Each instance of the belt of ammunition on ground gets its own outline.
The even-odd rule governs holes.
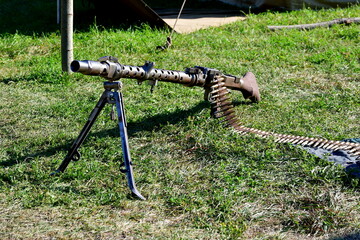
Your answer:
[[[232,127],[237,133],[244,135],[250,133],[257,135],[264,138],[269,137],[274,138],[276,142],[281,143],[289,143],[309,147],[315,147],[333,151],[340,150],[344,150],[352,156],[356,157],[357,160],[360,160],[360,143],[355,143],[339,141],[335,141],[317,138],[313,138],[291,135],[272,133],[274,132],[268,132],[244,126],[236,115],[234,109],[234,107],[230,99],[230,91],[225,87],[223,82],[225,79],[221,77],[215,77],[211,89],[210,95],[210,99],[212,115],[217,118],[222,118],[224,123],[228,126]]]

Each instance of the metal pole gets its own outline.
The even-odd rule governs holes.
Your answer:
[[[65,72],[71,73],[70,64],[72,62],[73,58],[73,0],[61,0],[61,50],[62,66],[62,70]]]
[[[60,12],[61,14],[60,7],[60,0],[57,0],[57,20],[56,18],[57,24],[60,24]]]

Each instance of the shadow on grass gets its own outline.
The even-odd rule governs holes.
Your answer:
[[[360,232],[354,232],[356,233],[352,233],[341,236],[329,238],[328,240],[359,240],[360,238]]]
[[[128,132],[129,138],[138,132],[145,131],[157,131],[161,129],[163,125],[172,124],[176,124],[182,121],[188,117],[193,115],[205,108],[209,108],[209,102],[201,102],[192,108],[187,110],[178,110],[172,113],[160,114],[141,120],[136,122],[132,122],[128,123]],[[75,139],[69,139],[67,144],[62,145],[46,149],[46,150],[28,154],[27,156],[22,157],[18,156],[15,152],[8,152],[9,158],[8,160],[0,162],[0,166],[12,166],[26,161],[30,161],[34,158],[39,157],[49,157],[60,151],[68,150]],[[119,138],[119,129],[116,127],[109,129],[105,130],[96,132],[90,132],[88,137],[104,138],[109,136]]]
[[[70,78],[68,74],[63,72],[47,71],[38,70],[36,73],[32,73],[28,74],[25,76],[19,76],[1,79],[0,77],[0,82],[7,84],[17,83],[24,82],[30,82],[34,81],[38,83],[48,83],[52,84],[55,83],[60,84],[58,83],[64,84],[68,83]]]

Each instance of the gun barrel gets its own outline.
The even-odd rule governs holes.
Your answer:
[[[101,62],[97,61],[85,60],[74,60],[70,66],[72,71],[88,75],[101,76],[111,81],[117,80],[121,78],[126,78],[142,80],[157,80],[167,82],[179,83],[188,86],[204,86],[205,80],[202,75],[197,74],[193,74],[180,71],[166,70],[153,68],[146,64],[143,66],[135,66],[123,65],[119,63],[115,63],[107,61]]]
[[[78,72],[87,75],[100,75],[107,72],[107,64],[101,62],[88,60],[78,61],[80,60],[75,60],[71,62],[70,67],[73,72]]]

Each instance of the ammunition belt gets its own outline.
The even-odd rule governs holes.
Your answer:
[[[244,135],[250,133],[257,135],[264,138],[270,137],[274,138],[276,142],[283,143],[289,143],[303,146],[320,148],[333,151],[340,150],[344,150],[352,156],[356,157],[356,159],[360,159],[360,144],[348,142],[327,140],[326,139],[314,138],[291,135],[280,134],[269,132],[247,127],[241,124],[239,119],[235,113],[234,107],[230,98],[230,93],[227,87],[224,86],[224,82],[225,78],[221,77],[215,77],[211,86],[210,99],[212,115],[217,118],[222,118],[224,123],[228,126],[230,126],[238,133]]]

